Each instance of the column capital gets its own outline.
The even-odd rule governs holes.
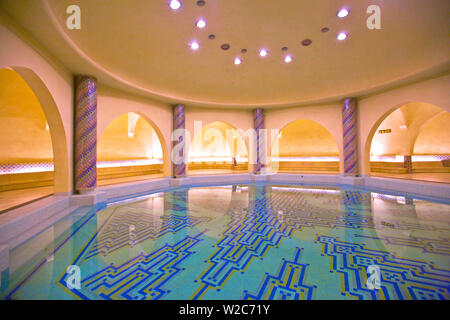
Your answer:
[[[343,107],[348,107],[352,104],[356,104],[357,100],[356,98],[352,97],[347,97],[345,98],[344,98],[342,103],[343,105]]]
[[[80,74],[75,75],[74,77],[77,82],[80,81],[84,80],[88,80],[92,81],[97,82],[97,78],[95,76]]]

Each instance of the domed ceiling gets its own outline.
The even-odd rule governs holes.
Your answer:
[[[450,4],[449,0],[402,0],[390,1],[330,0],[323,1],[311,0],[205,0],[201,7],[195,0],[181,0],[182,6],[177,11],[170,8],[170,0],[28,0],[4,1],[0,4],[7,14],[28,32],[44,47],[74,73],[85,73],[95,75],[100,83],[170,103],[183,103],[198,106],[233,107],[278,107],[335,101],[346,96],[360,96],[401,84],[448,71],[449,65],[450,42],[448,37]],[[381,30],[369,30],[365,22],[370,15],[366,11],[370,1],[381,7]],[[81,8],[81,30],[70,30],[66,27],[67,7],[75,3]],[[344,18],[337,17],[338,10],[344,7],[349,8],[349,15]],[[197,28],[196,23],[202,17],[206,22],[205,28]],[[341,31],[349,35],[343,42],[336,39]],[[259,55],[259,49],[266,49],[268,53],[264,58]],[[194,40],[200,46],[193,51],[190,46]],[[291,62],[284,62],[287,55],[293,58]],[[240,59],[240,64],[235,64],[236,57]]]

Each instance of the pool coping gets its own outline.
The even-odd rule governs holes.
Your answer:
[[[390,192],[399,195],[412,197],[437,202],[450,203],[450,184],[370,176],[350,177],[334,174],[299,174],[287,173],[265,174],[258,175],[246,173],[247,174],[234,174],[202,175],[190,176],[181,179],[165,178],[124,183],[99,187],[95,193],[84,195],[54,195],[6,212],[0,215],[0,273],[8,267],[9,251],[30,239],[37,234],[41,232],[60,219],[66,216],[78,208],[86,205],[107,204],[112,204],[160,192],[181,188],[255,183],[290,184],[299,186],[350,187],[355,187],[376,192]]]

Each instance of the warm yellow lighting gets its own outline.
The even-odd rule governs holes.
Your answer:
[[[382,145],[378,143],[374,142],[372,145],[372,154],[376,156],[379,156],[383,154],[384,150],[384,149],[383,145]]]

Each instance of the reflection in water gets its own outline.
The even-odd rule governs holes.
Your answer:
[[[450,282],[449,257],[450,206],[427,201],[350,189],[337,189],[316,187],[275,186],[263,184],[183,189],[151,195],[136,201],[111,206],[103,210],[79,212],[60,221],[35,238],[14,250],[9,271],[2,273],[1,297],[9,299],[275,299],[448,299]],[[73,264],[81,268],[81,288],[70,290],[67,285],[66,267]],[[377,265],[381,271],[381,290],[367,288],[367,267]]]

